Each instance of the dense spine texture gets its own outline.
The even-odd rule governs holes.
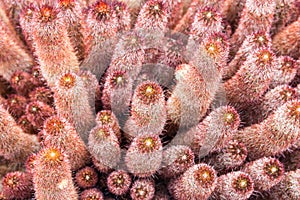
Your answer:
[[[72,170],[76,170],[80,168],[89,163],[90,159],[90,155],[83,141],[78,134],[73,126],[69,123],[63,118],[59,116],[52,116],[45,121],[43,129],[44,133],[44,139],[42,143],[44,147],[55,147],[59,148],[64,151],[64,152],[68,157],[70,164]]]
[[[281,56],[277,57],[277,64],[275,70],[273,79],[270,86],[270,87],[274,88],[273,87],[281,85],[288,84],[294,79],[297,74],[297,70],[299,69],[299,64],[292,58],[288,56]]]
[[[97,169],[100,171],[106,172],[113,168],[117,167],[118,162],[120,161],[121,153],[120,145],[117,137],[115,133],[112,128],[106,126],[98,125],[92,129],[89,136],[88,143],[89,150],[94,159],[96,160],[98,164],[95,164]]]
[[[233,59],[230,61],[223,71],[223,78],[229,79],[230,78],[237,72],[242,65],[247,59],[248,56],[252,56],[247,52],[256,50],[260,48],[266,48],[270,47],[271,43],[271,39],[268,33],[264,31],[259,31],[251,34],[247,36],[241,45]]]
[[[54,89],[54,99],[56,108],[59,115],[65,118],[72,124],[73,124],[76,130],[84,142],[87,143],[88,139],[88,134],[95,124],[95,114],[92,108],[89,103],[89,94],[86,88],[82,78],[77,75],[73,73],[65,73],[60,76],[56,82],[56,85]],[[83,119],[82,115],[86,116]]]
[[[178,178],[169,184],[169,190],[172,195],[173,195],[174,199],[179,200],[189,199],[193,200],[200,199],[208,199],[208,198],[216,187],[216,173],[214,169],[208,165],[204,164],[200,163],[202,164],[197,164],[191,167]]]
[[[213,166],[215,170],[220,171],[222,171],[236,168],[242,165],[246,160],[248,153],[246,146],[242,143],[237,141],[238,140],[231,140],[225,148],[211,155],[210,156],[210,157],[206,159],[208,164],[209,163]]]
[[[109,175],[107,179],[107,186],[109,190],[112,194],[118,195],[122,195],[126,194],[129,190],[132,182],[129,173],[123,170],[119,170],[111,173]]]
[[[149,135],[144,135],[138,136],[134,138],[126,153],[125,162],[126,165],[129,171],[130,172],[136,176],[141,177],[148,177],[155,174],[156,171],[161,167],[162,157],[162,145],[161,140],[158,136],[157,134],[147,134]]]
[[[9,80],[12,74],[17,70],[28,70],[34,63],[33,59],[29,53],[27,52],[26,48],[18,36],[15,30],[12,26],[10,22],[9,15],[8,17],[6,13],[4,1],[0,1],[0,33],[2,37],[0,44],[1,51],[0,56],[0,72],[3,77],[7,80]]]
[[[274,56],[270,49],[266,48],[260,48],[247,57],[247,60],[243,63],[241,67],[238,71],[232,78],[225,82],[224,86],[226,92],[226,96],[231,103],[236,104],[237,109],[243,109],[254,101],[259,99],[267,90],[271,82],[275,63],[274,62]]]
[[[0,143],[0,155],[9,160],[13,160],[17,162],[24,162],[31,153],[35,152],[39,149],[39,145],[36,136],[27,134],[18,126],[13,118],[8,112],[8,111],[1,106],[0,107],[0,125],[1,131],[0,138],[1,136]]]
[[[287,55],[295,59],[299,57],[300,39],[299,35],[300,35],[299,29],[300,23],[300,16],[297,20],[281,30],[274,36],[272,43],[272,47],[275,53],[279,55]]]
[[[246,35],[250,35],[256,31],[266,31],[267,33],[270,31],[276,4],[275,5],[275,1],[271,0],[264,1],[252,0],[246,0],[244,9],[243,10],[241,14],[241,18],[238,26],[231,38],[231,54],[235,54],[240,46],[244,40]]]
[[[66,155],[60,150],[56,148],[48,147],[41,150],[38,154],[34,164],[33,180],[35,192],[35,198],[38,200],[56,200],[61,199],[76,200],[78,199],[78,195],[72,180],[72,177],[70,165]]]
[[[228,200],[226,199],[235,200],[245,200],[249,198],[254,191],[254,185],[252,179],[248,174],[238,171],[234,172],[231,172],[221,176],[217,178],[217,182],[215,190],[213,194],[213,199],[217,199]]]
[[[41,71],[47,82],[50,87],[54,87],[56,81],[62,73],[69,71],[75,72],[79,72],[79,63],[76,54],[69,37],[66,25],[65,25],[62,17],[58,15],[58,11],[56,7],[52,4],[40,4],[37,8],[33,15],[33,32],[32,30],[33,43],[35,51],[35,55],[37,56]]]
[[[87,166],[77,171],[75,175],[75,181],[78,186],[83,189],[95,187],[98,181],[98,175],[97,171],[94,168]]]
[[[100,190],[96,188],[91,188],[93,189],[87,189],[82,192],[80,196],[80,200],[102,200],[104,199],[103,194]]]
[[[272,187],[277,184],[282,180],[284,172],[284,167],[282,163],[278,160],[274,158],[266,157],[264,157],[249,163],[247,163],[243,169],[244,172],[248,173],[251,177],[254,183],[254,187],[256,190],[263,191],[269,190]]]
[[[167,177],[173,177],[179,175],[183,173],[190,167],[195,164],[194,163],[194,154],[192,150],[187,146],[181,145],[173,145],[169,147],[163,152],[163,162],[162,164],[163,166],[160,172],[161,175]]]
[[[122,70],[113,70],[106,76],[101,100],[105,109],[109,109],[118,116],[122,116],[122,114],[130,112],[129,111],[129,109],[131,98],[133,87],[133,81],[134,81],[130,76],[129,72]]]
[[[88,9],[86,15],[86,21],[85,19],[86,27],[84,33],[84,39],[86,47],[85,54],[86,54],[85,58],[81,64],[81,68],[85,69],[90,71],[96,75],[98,79],[102,76],[108,66],[110,62],[117,39],[116,38],[118,30],[118,19],[114,10],[112,6],[108,1],[104,0],[100,0],[91,5]]]
[[[273,187],[272,193],[271,194],[272,200],[279,199],[299,199],[300,197],[300,187],[299,189],[300,181],[300,169],[297,169],[297,170],[289,172],[286,172],[284,175],[283,180]]]
[[[23,172],[15,171],[17,172],[13,172],[6,174],[2,181],[3,189],[3,194],[5,198],[12,199],[20,199],[29,198],[32,196],[33,188],[32,178],[30,174]]]
[[[124,130],[129,136],[134,137],[151,133],[160,135],[162,131],[167,118],[165,102],[165,98],[163,92],[163,90],[160,85],[154,82],[145,82],[139,85],[138,85],[136,89],[132,98],[131,109],[131,115],[125,125]]]
[[[130,191],[130,197],[134,200],[149,200],[153,199],[155,191],[155,186],[153,181],[152,180],[142,179],[137,179],[133,184]]]
[[[300,104],[299,100],[291,100],[286,103],[278,108],[275,112],[266,119],[259,124],[257,124],[247,127],[236,134],[236,138],[241,142],[245,144],[247,148],[249,158],[253,159],[258,158],[265,156],[270,156],[275,155],[281,153],[295,145],[299,139],[300,122],[299,117],[299,110]]]
[[[169,119],[170,119],[177,124],[183,127],[190,127],[199,123],[200,119],[204,116],[211,102],[212,98],[209,94],[205,81],[200,71],[195,66],[186,64],[182,64],[177,67],[175,72],[175,76],[177,83],[172,93],[167,102],[167,111]]]
[[[232,107],[228,106],[221,106],[215,110],[210,113],[204,120],[197,125],[193,127],[183,134],[179,134],[173,139],[172,144],[180,144],[190,146],[195,154],[202,157],[207,155],[209,153],[224,148],[233,137],[234,134],[237,130],[240,124],[240,120],[239,115],[236,110]]]

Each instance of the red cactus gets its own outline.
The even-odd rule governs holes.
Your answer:
[[[30,198],[32,195],[33,190],[33,186],[32,182],[31,175],[24,172],[21,172],[17,171],[15,172],[11,172],[6,174],[2,181],[3,189],[3,194],[6,198],[11,199],[19,199]]]
[[[170,193],[173,195],[174,199],[178,200],[191,199],[207,199],[211,194],[215,188],[216,186],[216,174],[215,170],[211,167],[205,164],[200,163],[202,164],[198,164],[191,167],[183,174],[178,178],[172,182],[170,183],[169,188]]]
[[[94,168],[90,167],[87,166],[77,171],[75,175],[75,181],[78,186],[83,189],[95,187],[98,181],[98,176],[97,172]]]
[[[78,195],[76,190],[72,181],[72,177],[70,165],[66,155],[60,150],[56,148],[47,147],[41,150],[38,154],[34,163],[33,180],[35,192],[35,198],[38,200],[68,199],[78,199]]]
[[[154,182],[150,180],[144,179],[137,179],[133,184],[130,190],[130,197],[134,200],[149,200],[153,199],[155,191],[155,189]]]
[[[54,6],[50,4],[43,4],[38,7],[33,16],[33,29],[32,34],[34,46],[42,74],[47,81],[48,85],[52,87],[55,86],[55,83],[60,74],[67,71],[77,72],[79,69],[79,63],[69,37],[66,25],[64,25],[62,18],[57,15],[58,10]]]
[[[160,138],[156,135],[157,134],[153,135],[147,134],[149,135],[144,135],[135,137],[126,153],[125,162],[126,165],[129,171],[130,172],[136,176],[141,177],[148,177],[154,174],[160,167],[162,160],[162,144]]]
[[[220,199],[224,200],[228,199],[235,200],[244,200],[249,199],[249,198],[254,191],[254,186],[253,181],[250,175],[247,174],[239,171],[235,171],[237,172],[231,172],[221,176],[217,178],[217,182],[215,190],[213,194],[213,198],[211,199]]]
[[[129,191],[131,183],[131,178],[128,172],[122,170],[118,170],[111,173],[109,175],[107,179],[107,186],[109,190],[112,194],[119,195],[123,195],[127,193]]]

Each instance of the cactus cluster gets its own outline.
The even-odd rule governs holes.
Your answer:
[[[247,200],[281,199],[300,200],[300,4],[298,0],[76,0],[0,0],[0,200],[99,200],[122,199],[145,200]]]

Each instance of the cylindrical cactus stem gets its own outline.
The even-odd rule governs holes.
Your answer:
[[[298,98],[298,93],[296,89],[291,87],[287,85],[280,85],[270,90],[259,100],[255,102],[257,103],[252,106],[254,107],[249,108],[250,112],[248,112],[248,116],[245,116],[248,123],[251,124],[261,123],[264,120],[270,115],[275,112],[277,108],[281,106],[285,103],[289,101],[294,100]]]
[[[87,11],[86,22],[86,26],[83,32],[86,49],[86,54],[85,58],[81,64],[81,68],[85,69],[90,71],[97,76],[97,80],[102,76],[109,65],[111,61],[111,59],[117,40],[116,36],[118,31],[118,19],[114,10],[111,4],[106,0],[99,0],[90,6]]]
[[[255,32],[256,31],[264,31],[268,33],[270,30],[273,17],[275,10],[276,3],[272,0],[263,1],[251,0],[246,0],[244,9],[243,10],[241,14],[241,16],[239,24],[235,32],[232,36],[230,41],[231,45],[231,53],[232,57],[238,50],[240,46],[243,42],[246,36]]]
[[[271,194],[272,200],[283,199],[291,199],[295,200],[300,198],[300,169],[296,169],[298,170],[287,172],[285,173],[283,178],[282,181],[281,181],[270,190],[272,191]]]
[[[223,6],[221,6],[220,11],[221,14],[226,21],[227,22],[232,25],[231,26],[232,30],[235,30],[237,27],[241,16],[240,15],[244,7],[246,0],[225,0],[223,4]]]
[[[247,157],[248,152],[246,146],[242,143],[241,143],[236,140],[231,140],[225,148],[218,152],[216,152],[211,155],[206,160],[206,162],[213,166],[215,170],[220,171],[226,171],[232,169],[234,169],[242,165],[245,161]]]
[[[95,103],[96,95],[97,91],[100,87],[97,79],[96,76],[89,71],[81,71],[79,72],[78,73],[79,78],[80,77],[83,82],[84,85],[87,90],[88,97],[89,103],[90,106],[92,110],[95,110]]]
[[[210,86],[207,85],[201,73],[195,65],[182,64],[177,67],[175,73],[175,77],[177,82],[175,87],[172,93],[167,102],[167,108],[168,118],[174,122],[182,127],[191,127],[199,123],[200,119],[204,116],[213,98],[208,91]]]
[[[45,121],[43,129],[44,133],[44,141],[42,142],[45,147],[51,146],[56,147],[64,151],[68,158],[72,171],[78,170],[80,168],[84,166],[90,162],[90,155],[83,141],[78,134],[73,126],[63,118],[59,116],[52,116]]]
[[[108,73],[109,75],[113,73],[115,70],[124,71],[134,80],[135,80],[139,74],[142,68],[142,65],[144,61],[145,51],[144,53],[143,48],[141,45],[142,41],[142,37],[136,32],[132,31],[134,32],[126,32],[120,36],[120,38],[117,44],[113,55],[112,60],[108,69]]]
[[[215,190],[212,195],[212,199],[225,200],[229,199],[232,200],[245,200],[249,199],[249,198],[254,191],[254,186],[253,181],[250,175],[247,174],[240,171],[234,171],[236,172],[231,172],[221,176],[217,178],[217,182]]]
[[[261,116],[262,120],[267,118],[270,115],[276,111],[276,109],[289,101],[298,99],[298,93],[296,89],[291,87],[287,85],[279,85],[273,89],[268,91],[264,96],[259,107],[260,113],[256,116],[259,120]]]
[[[274,158],[268,157],[264,157],[246,164],[243,168],[242,171],[250,175],[254,183],[254,189],[257,190],[262,191],[266,191],[280,182],[283,178],[284,172],[285,172],[283,164],[278,160]]]
[[[155,40],[152,39],[152,42],[156,42],[156,38],[161,38],[167,30],[168,16],[169,15],[167,6],[163,0],[148,0],[143,6],[137,18],[137,21],[135,25],[135,30],[139,32],[147,38],[147,36],[155,37]]]
[[[22,5],[22,8],[20,12],[19,21],[22,30],[22,34],[23,34],[27,45],[29,46],[30,50],[34,51],[33,42],[32,30],[33,28],[33,14],[36,10],[36,7],[31,3],[23,3],[26,5]]]
[[[271,156],[279,154],[290,148],[297,143],[300,137],[300,100],[291,100],[286,103],[278,108],[275,112],[266,119],[259,124],[256,124],[241,130],[235,135],[238,140],[246,145],[248,151],[248,155],[250,159],[256,159],[265,156]]]
[[[272,36],[277,33],[292,22],[296,20],[297,20],[297,16],[299,16],[299,12],[300,12],[297,4],[300,3],[296,0],[280,0],[276,1],[276,7],[272,24],[271,30],[270,32]]]
[[[240,124],[240,120],[239,115],[233,107],[229,106],[221,106],[215,110],[210,113],[204,120],[197,125],[193,127],[186,132],[178,135],[173,139],[172,143],[177,144],[181,144],[185,145],[190,146],[195,154],[201,157],[205,156],[209,153],[215,151],[220,150],[227,146],[228,142],[232,139],[234,134],[237,130]]]
[[[241,46],[234,57],[227,66],[224,67],[223,74],[223,78],[229,79],[230,78],[235,74],[247,59],[248,55],[249,55],[249,51],[254,51],[260,48],[267,48],[271,46],[271,39],[268,33],[264,31],[258,31],[246,36],[246,37]]]
[[[0,155],[4,157],[6,159],[21,162],[25,161],[30,154],[35,152],[39,149],[39,145],[37,139],[35,135],[31,135],[24,133],[22,129],[18,126],[13,118],[8,112],[8,111],[1,106],[0,107],[0,128],[1,132],[0,137]]]
[[[33,191],[33,187],[32,178],[31,174],[23,172],[15,171],[17,172],[12,172],[8,173],[4,176],[2,180],[2,184],[3,188],[2,188],[4,196],[8,199],[22,199],[31,198]]]
[[[125,32],[130,30],[131,26],[131,16],[127,4],[119,0],[114,0],[112,3],[112,7],[115,12],[118,19],[118,32]]]
[[[169,190],[175,200],[198,199],[208,199],[209,197],[212,193],[216,186],[216,184],[217,176],[215,171],[211,166],[201,163],[195,165],[191,167],[178,178],[170,182],[169,186]]]
[[[83,200],[104,200],[104,197],[102,192],[97,188],[91,188],[93,189],[89,189],[83,190],[81,194],[80,193],[80,198],[78,199]]]
[[[277,64],[274,71],[274,76],[272,81],[270,87],[273,88],[277,86],[291,83],[294,78],[296,77],[297,73],[297,71],[300,67],[298,63],[295,60],[288,56],[279,56],[279,57],[275,59],[277,60],[276,62]]]
[[[43,4],[38,7],[33,16],[33,41],[36,55],[40,66],[41,72],[50,87],[54,87],[56,81],[62,73],[69,71],[74,72],[79,71],[79,63],[76,54],[69,37],[66,25],[64,25],[62,17],[58,15],[58,11],[53,4]]]
[[[249,55],[246,60],[236,74],[230,79],[226,81],[224,85],[227,97],[229,102],[236,104],[236,108],[239,110],[248,106],[252,102],[259,99],[266,91],[268,89],[271,82],[273,73],[273,69],[275,68],[274,57],[273,53],[267,48],[262,48],[257,50],[252,54]]]
[[[6,80],[10,80],[11,76],[15,71],[20,70],[26,70],[30,68],[34,63],[33,59],[27,51],[26,48],[20,39],[10,21],[9,17],[6,15],[4,2],[2,0],[0,3],[0,28],[1,42],[0,46],[1,50],[0,55],[0,73]]]
[[[38,200],[49,200],[60,199],[77,200],[78,196],[77,192],[72,180],[72,174],[69,162],[66,155],[60,150],[56,148],[49,147],[41,150],[38,154],[34,163],[33,181],[34,185],[35,193],[35,198]]]
[[[124,132],[130,136],[135,137],[139,135],[143,135],[147,134],[151,132],[155,134],[161,134],[165,124],[167,118],[164,93],[160,85],[154,82],[146,81],[137,86],[137,87],[132,98],[131,109],[131,115],[127,121],[124,128]]]
[[[153,175],[157,172],[156,171],[160,169],[163,155],[162,149],[162,145],[161,140],[157,134],[152,135],[148,134],[149,135],[138,136],[134,138],[126,153],[125,159],[125,163],[129,171],[130,172],[136,176],[141,177],[148,177]]]
[[[153,198],[155,194],[155,185],[153,181],[152,180],[144,179],[139,179],[135,181],[131,187],[130,192],[130,197],[134,200],[149,200],[153,199]]]
[[[111,172],[107,178],[107,186],[109,190],[112,194],[118,195],[122,195],[126,194],[129,190],[131,185],[131,178],[128,172],[121,170]]]
[[[163,164],[162,162],[163,167],[162,168],[159,172],[163,177],[168,177],[166,178],[177,176],[181,174],[187,170],[190,167],[194,165],[194,154],[192,150],[187,146],[181,145],[173,145],[164,150],[163,155]]]
[[[112,70],[108,75],[105,80],[102,98],[103,107],[106,109],[110,109],[117,117],[120,117],[125,114],[129,112],[129,107],[131,102],[131,98],[133,89],[133,80],[128,72],[121,70]]]
[[[208,7],[212,7],[213,6],[212,2],[206,1],[208,0],[202,1],[196,0],[192,0],[185,14],[184,15],[177,24],[174,29],[174,31],[179,32],[186,34],[190,33],[191,25],[193,22],[195,18],[196,12],[206,6]],[[188,1],[183,1],[183,3],[190,2]],[[221,4],[219,1],[218,4]]]
[[[173,29],[176,25],[178,22],[182,17],[184,10],[184,1],[180,0],[163,0],[163,1],[167,7],[170,11],[169,10],[168,23],[168,27],[169,29]]]
[[[206,39],[204,40],[203,44],[206,51],[208,55],[212,58],[214,62],[221,71],[221,72],[224,77],[224,70],[226,73],[227,64],[229,49],[229,44],[225,35],[221,33],[216,33],[211,35]]]
[[[81,20],[83,20],[82,11],[81,12],[80,2],[79,2],[75,0],[58,0],[58,9],[59,11],[58,16],[65,20],[63,21],[64,25],[65,25],[69,35],[71,43],[75,51],[79,61],[81,61],[84,57],[84,45],[82,31],[82,26],[80,23]]]
[[[286,55],[296,59],[300,56],[299,50],[300,46],[300,32],[298,28],[300,25],[300,17],[298,17],[297,21],[294,22],[284,28],[275,35],[272,41],[272,48],[277,55]]]
[[[96,116],[96,124],[102,126],[107,126],[111,128],[117,137],[119,142],[121,142],[121,133],[119,124],[118,120],[115,115],[111,110],[102,110],[98,112]]]
[[[87,166],[77,171],[75,175],[75,181],[78,186],[82,189],[90,188],[95,187],[98,181],[98,175],[97,171],[94,168]]]
[[[83,79],[77,75],[73,73],[65,73],[60,76],[56,83],[54,90],[54,96],[55,106],[59,115],[65,118],[72,124],[73,124],[76,130],[84,142],[87,144],[89,131],[94,127],[95,123],[95,111],[91,107],[89,103],[89,93],[85,86]]]
[[[99,169],[96,164],[95,164],[98,170],[101,171],[106,171],[105,168],[108,169],[114,169],[118,164],[120,160],[121,156],[121,151],[117,136],[111,128],[107,126],[98,125],[92,129],[90,133],[89,138],[88,144],[89,150],[94,159],[99,163],[99,167],[101,165],[104,170]]]
[[[204,7],[197,10],[194,19],[193,23],[191,24],[191,28],[190,33],[189,42],[198,44],[202,44],[204,40],[206,40],[214,34],[218,34],[222,32],[223,28],[222,23],[222,19],[219,12],[214,8],[212,7]]]

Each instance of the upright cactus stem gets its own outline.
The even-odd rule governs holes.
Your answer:
[[[35,198],[38,200],[57,200],[62,198],[65,199],[76,200],[78,199],[78,195],[72,180],[72,175],[70,165],[66,155],[62,151],[57,148],[48,147],[41,150],[38,154],[34,163],[33,180],[35,192]]]

